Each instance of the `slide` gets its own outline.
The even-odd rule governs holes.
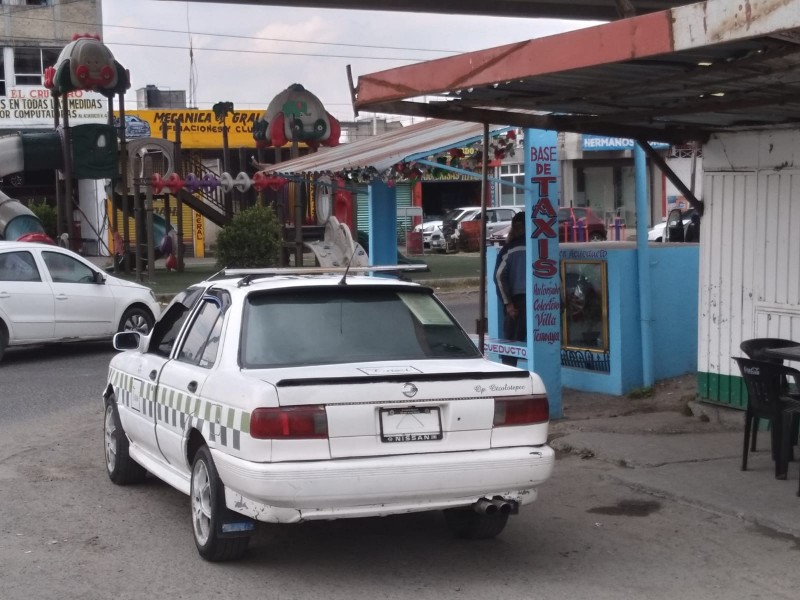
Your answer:
[[[47,236],[41,223],[34,213],[21,203],[0,191],[0,239],[54,243],[52,239]],[[24,156],[23,137],[18,135],[0,137],[0,177],[4,177],[13,173],[24,171]]]

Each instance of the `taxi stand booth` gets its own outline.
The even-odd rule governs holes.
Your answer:
[[[620,395],[640,387],[650,386],[656,380],[694,371],[697,363],[696,341],[699,247],[695,244],[648,244],[646,219],[638,219],[637,242],[602,242],[558,245],[557,210],[559,203],[557,132],[529,129],[525,135],[525,168],[527,184],[525,192],[527,253],[530,267],[527,273],[527,343],[515,344],[501,339],[503,313],[492,277],[499,248],[487,248],[485,262],[488,335],[483,341],[483,352],[496,361],[505,353],[522,359],[517,366],[535,371],[545,382],[553,418],[562,417],[561,387]],[[370,265],[393,265],[396,260],[396,201],[394,189],[377,179],[369,185]],[[636,150],[638,213],[647,215],[647,183],[644,151]]]

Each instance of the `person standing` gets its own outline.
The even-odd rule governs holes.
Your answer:
[[[526,341],[526,263],[525,212],[519,212],[513,217],[505,245],[498,255],[494,275],[497,291],[504,307],[503,338],[512,341]],[[502,364],[516,365],[517,358],[509,356],[502,356]]]

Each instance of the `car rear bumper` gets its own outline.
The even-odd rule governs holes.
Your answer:
[[[470,505],[482,497],[502,496],[525,505],[536,500],[536,487],[550,478],[554,463],[554,452],[548,445],[474,451],[283,463],[255,463],[242,460],[216,450],[212,451],[216,467],[226,488],[226,503],[230,509],[262,521],[277,522],[375,516]]]

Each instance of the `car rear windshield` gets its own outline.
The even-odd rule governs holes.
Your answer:
[[[338,288],[309,288],[254,294],[249,297],[245,309],[241,347],[241,360],[243,368],[256,368],[361,362],[444,358],[472,358],[481,356],[467,335],[429,291],[388,288],[368,288],[351,286]]]

